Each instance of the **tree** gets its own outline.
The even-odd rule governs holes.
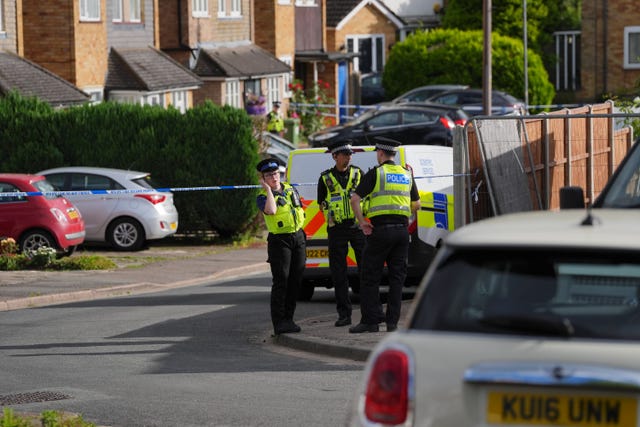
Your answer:
[[[411,35],[405,40],[396,44],[391,51],[384,70],[383,83],[388,97],[393,98],[415,87],[431,84],[467,84],[473,87],[482,87],[483,35],[482,31],[469,31],[437,29],[429,31],[420,31]],[[524,90],[523,67],[523,57],[524,49],[522,41],[494,33],[492,37],[492,76],[493,88],[505,91],[522,99]],[[539,55],[529,49],[528,53],[529,71],[529,100],[531,105],[549,105],[553,100],[555,92]]]

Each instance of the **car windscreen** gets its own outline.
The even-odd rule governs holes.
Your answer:
[[[640,208],[640,151],[636,141],[636,146],[625,161],[621,167],[612,178],[611,182],[596,201],[594,206],[606,208]]]
[[[54,188],[54,186],[45,179],[41,179],[43,180],[33,181],[32,184],[39,192],[46,193],[54,192],[59,191]],[[48,199],[54,199],[57,197],[61,197],[57,195],[46,194],[41,197],[44,197]]]
[[[446,250],[421,294],[409,329],[498,334],[525,335],[568,338],[572,337],[629,340],[640,340],[640,258],[637,253],[605,251],[566,250],[464,250],[451,252]]]
[[[147,175],[132,179],[131,180],[131,181],[147,189],[162,188],[157,183],[152,180],[150,175]]]

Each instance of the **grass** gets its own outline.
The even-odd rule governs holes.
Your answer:
[[[85,421],[81,415],[68,413],[64,413],[56,411],[44,411],[40,414],[15,414],[11,408],[4,408],[2,416],[0,418],[0,427],[96,427],[95,424]]]

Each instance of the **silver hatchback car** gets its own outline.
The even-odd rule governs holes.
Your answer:
[[[92,191],[92,194],[78,194],[70,193],[65,195],[80,211],[85,221],[86,235],[85,242],[108,242],[115,250],[130,251],[141,249],[147,241],[161,239],[177,232],[178,224],[178,213],[173,201],[173,193],[153,191],[156,187],[150,179],[150,174],[145,172],[95,167],[62,167],[37,172],[45,177],[58,191]],[[133,190],[130,192],[96,193],[102,190]]]

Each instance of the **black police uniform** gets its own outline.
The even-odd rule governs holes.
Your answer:
[[[290,221],[294,224],[294,229],[289,232],[279,232],[276,225],[268,226],[269,232],[267,240],[268,246],[268,260],[272,275],[272,283],[270,303],[272,321],[275,334],[298,332],[302,329],[294,323],[293,318],[295,312],[298,293],[306,263],[306,236],[302,228],[304,215],[299,196],[295,188],[282,182],[280,191],[272,191],[276,199],[277,205],[289,211],[291,215],[284,221]],[[257,169],[261,172],[267,172],[277,170],[278,165],[276,159],[266,159],[258,164]],[[263,212],[266,202],[266,194],[259,194],[256,201],[259,209]],[[268,216],[265,214],[265,221],[269,221]]]
[[[343,201],[345,213],[351,213],[348,218],[333,218],[333,224],[327,224],[329,262],[336,303],[337,312],[339,317],[335,326],[345,326],[351,323],[352,306],[349,294],[349,287],[347,259],[349,244],[353,248],[359,272],[361,255],[365,242],[364,235],[358,226],[352,214],[348,199]],[[346,191],[351,193],[359,183],[362,172],[358,167],[351,165],[343,172],[339,171],[334,167],[323,172],[319,178],[317,190],[317,199],[318,203],[326,202],[329,194],[337,191],[342,192]],[[333,190],[328,187],[334,184],[328,175],[335,177],[339,187]],[[353,170],[355,179],[352,179],[351,188],[347,188]]]
[[[386,318],[387,330],[394,330],[397,326],[400,316],[402,293],[407,272],[407,265],[409,245],[408,218],[402,215],[390,215],[374,216],[370,218],[373,228],[372,234],[367,236],[362,256],[360,297],[362,318],[360,323],[372,328],[367,330],[359,330],[360,325],[351,328],[349,332],[366,332],[377,331],[377,325],[379,321],[379,288],[383,274],[385,262],[387,267],[389,292],[388,292]],[[383,165],[379,166],[368,171],[363,177],[355,192],[363,199],[374,190],[378,177],[378,169]],[[419,191],[413,178],[409,197],[412,202],[419,200]],[[392,161],[387,161],[382,164],[396,164]]]

